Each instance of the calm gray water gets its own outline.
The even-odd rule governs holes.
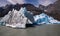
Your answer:
[[[0,36],[60,36],[60,25],[52,24],[54,25],[39,25],[41,26],[32,27],[24,29],[15,29],[3,26],[0,26]]]

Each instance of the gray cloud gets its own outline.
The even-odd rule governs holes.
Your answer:
[[[58,0],[38,0],[39,4],[41,4],[45,6],[49,6],[47,5],[52,4]]]
[[[20,3],[18,4],[22,4],[26,1],[24,0],[6,0],[13,4]]]
[[[41,4],[45,6],[46,6],[55,2],[56,1],[58,0],[0,0],[0,6],[5,6],[6,4],[10,4],[10,3],[14,4],[19,3],[19,4],[30,3],[34,4],[35,6],[39,6],[37,5]]]
[[[3,6],[5,6],[7,4],[11,4],[6,0],[0,0],[0,7]]]

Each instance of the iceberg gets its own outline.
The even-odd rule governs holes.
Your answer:
[[[52,17],[47,15],[48,14],[42,13],[39,15],[34,16],[34,18],[35,22],[33,23],[40,24],[60,24],[60,21],[56,20]]]

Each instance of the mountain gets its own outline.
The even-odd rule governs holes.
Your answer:
[[[34,16],[34,19],[36,24],[60,24],[60,21],[57,20],[52,17],[47,15],[48,14],[42,13],[39,15]]]
[[[57,1],[53,4],[51,4],[46,7],[49,7],[45,10],[47,10],[46,13],[47,14],[51,16],[60,21],[60,0]]]
[[[0,12],[1,13],[0,16],[1,17],[5,16],[8,12],[13,10],[14,9],[18,11],[22,8],[20,7],[26,7],[27,10],[33,12],[34,16],[35,15],[42,13],[42,10],[38,8],[31,4],[18,4],[14,5],[10,4],[11,5],[5,5],[7,6],[3,7],[4,10]]]
[[[39,7],[39,9],[44,10],[45,8],[46,7],[40,4]]]
[[[0,14],[1,12],[0,17],[3,17],[7,14],[9,14],[7,13],[13,9],[12,5],[5,5],[7,6],[1,8],[4,10],[0,12]]]
[[[42,10],[37,7],[36,7],[32,4],[18,4],[16,5],[20,5],[20,9],[22,7],[26,7],[27,10],[33,12],[34,16],[35,15],[42,13]]]

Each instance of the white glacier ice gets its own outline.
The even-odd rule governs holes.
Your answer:
[[[18,11],[13,9],[11,12],[11,15],[9,19],[6,24],[6,26],[9,26],[15,28],[27,28],[25,27],[27,19],[22,12],[22,10]],[[21,9],[22,9],[22,8],[21,7]],[[24,9],[24,8],[23,7],[23,9]],[[9,15],[9,14],[8,13],[8,15]]]
[[[35,23],[38,24],[60,24],[60,21],[56,20],[52,17],[47,15],[48,14],[42,13],[39,15],[34,16]]]
[[[15,28],[26,28],[26,26],[24,25],[31,23],[32,25],[33,21],[34,20],[31,20],[33,16],[31,15],[33,14],[31,14],[27,11],[25,7],[23,9],[23,7],[18,11],[13,9],[12,11],[8,11],[10,12],[2,18],[0,22],[6,22],[6,26],[9,26]],[[31,16],[32,16],[32,17],[31,18]]]

